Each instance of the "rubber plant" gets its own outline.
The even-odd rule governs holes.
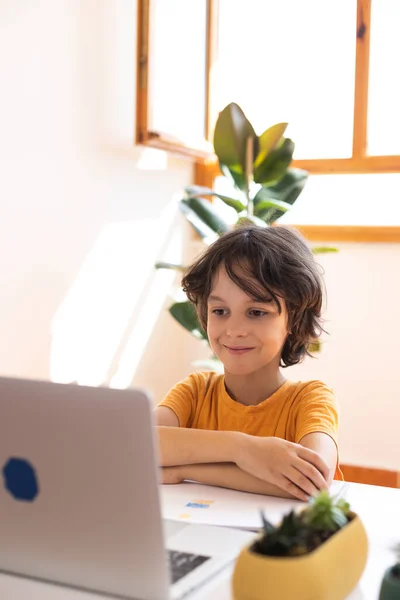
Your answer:
[[[262,227],[269,227],[274,223],[293,206],[306,184],[308,176],[306,171],[290,167],[295,146],[293,140],[284,136],[288,123],[277,123],[266,129],[261,135],[257,135],[252,125],[238,105],[232,102],[222,110],[218,117],[214,131],[213,144],[221,172],[230,181],[232,192],[229,196],[208,188],[194,185],[188,186],[185,190],[185,195],[180,201],[180,208],[187,220],[206,245],[210,244],[227,231],[244,222],[250,222]],[[195,311],[189,300],[172,303],[169,309],[170,313],[182,326],[199,339],[208,340],[199,323]],[[236,216],[233,223],[225,219],[217,203],[209,201],[217,198],[232,209]],[[157,262],[156,268],[174,269],[181,272],[186,269],[183,265],[161,262]],[[324,247],[313,248],[314,253],[337,251],[335,248]],[[319,351],[318,341],[311,350]],[[209,366],[218,366],[218,361],[211,362]]]

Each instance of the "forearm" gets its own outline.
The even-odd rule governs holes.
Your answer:
[[[159,464],[163,467],[179,465],[188,465],[202,463],[223,463],[236,462],[236,455],[241,439],[246,435],[238,432],[224,431],[212,431],[186,428],[157,426],[156,429],[158,435],[159,445]]]
[[[197,464],[185,465],[178,467],[179,471],[179,479],[184,480],[192,480],[200,483],[247,492],[293,499],[294,497],[287,492],[272,484],[257,478],[240,469],[236,464],[230,463],[217,463],[213,464]]]

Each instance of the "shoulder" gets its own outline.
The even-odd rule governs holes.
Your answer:
[[[294,441],[298,443],[305,435],[317,432],[326,433],[336,441],[339,422],[339,410],[334,391],[324,383],[320,381],[309,381],[297,383],[297,393],[292,408],[292,416],[295,429]]]
[[[293,405],[294,413],[298,415],[312,412],[321,414],[333,414],[337,420],[339,413],[339,409],[334,390],[321,381],[315,380],[305,382],[297,382],[295,389],[293,400]]]
[[[335,398],[335,394],[332,388],[331,388],[323,382],[318,380],[310,380],[312,381],[302,382],[300,381],[292,384],[294,394],[297,399],[308,398],[326,398],[333,399]]]
[[[170,409],[174,412],[178,419],[180,427],[191,427],[192,425],[194,416],[199,406],[203,405],[212,394],[213,390],[220,380],[222,376],[216,373],[208,371],[198,372],[193,373],[183,380],[179,382],[172,388],[158,405],[158,407],[166,407]]]
[[[336,397],[333,389],[321,381],[317,380],[312,380],[310,381],[293,383],[292,394],[292,410],[298,414],[305,411],[316,410],[320,410],[324,412],[328,411],[337,414],[339,413],[339,409]]]

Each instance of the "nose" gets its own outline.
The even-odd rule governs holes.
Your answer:
[[[246,337],[248,332],[247,329],[247,325],[244,319],[237,317],[230,316],[225,322],[226,326],[226,332],[227,337],[233,338],[242,337]]]

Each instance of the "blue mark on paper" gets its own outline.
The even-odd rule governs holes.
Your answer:
[[[17,500],[31,502],[36,498],[39,492],[39,487],[35,470],[28,460],[14,457],[9,459],[3,468],[4,485],[8,492]]]
[[[188,502],[186,505],[186,507],[193,508],[209,508],[211,504],[207,504],[195,502]]]

